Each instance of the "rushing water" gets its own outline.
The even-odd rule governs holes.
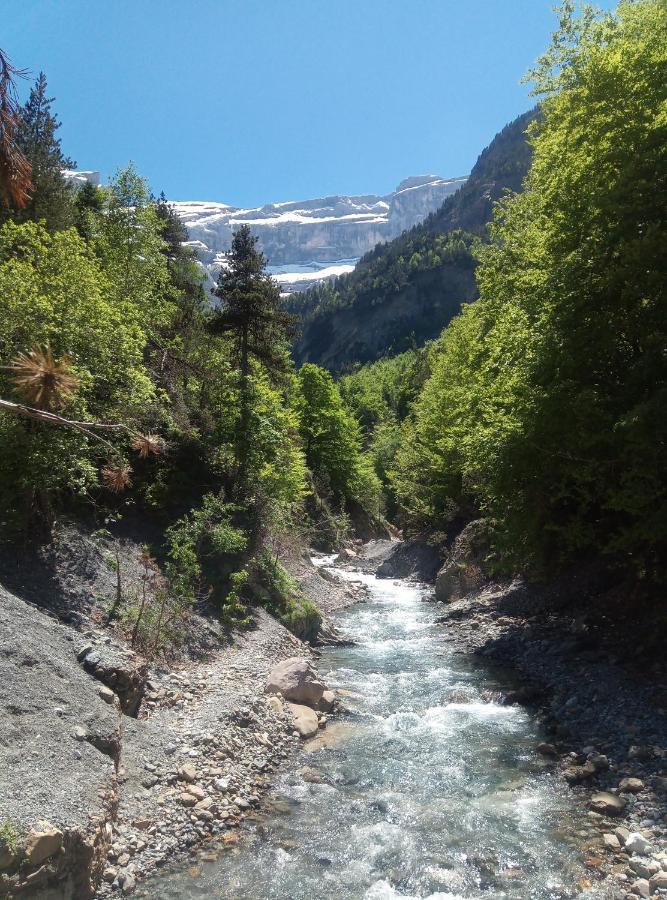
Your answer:
[[[566,790],[547,771],[533,749],[541,737],[533,720],[522,708],[503,706],[486,699],[508,682],[481,664],[451,650],[434,622],[439,607],[424,601],[424,589],[413,584],[336,571],[344,577],[363,580],[370,588],[370,599],[337,615],[337,625],[357,642],[354,646],[326,648],[318,665],[329,685],[342,690],[346,712],[303,750],[289,771],[279,777],[275,807],[239,847],[192,873],[180,873],[160,879],[150,896],[162,898],[233,898],[237,900],[384,900],[390,898],[554,900],[595,895],[577,887],[585,875],[570,836],[575,827],[585,828]]]

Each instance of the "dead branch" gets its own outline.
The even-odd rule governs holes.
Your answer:
[[[16,133],[20,120],[20,109],[15,87],[15,79],[24,76],[24,72],[14,67],[4,52],[0,48],[0,196],[9,204],[19,209],[24,208],[30,199],[33,189],[30,163],[16,142]]]

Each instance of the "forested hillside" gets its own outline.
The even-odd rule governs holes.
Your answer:
[[[664,246],[667,203],[667,150],[664,112],[667,95],[667,10],[658,0],[621,4],[617,17],[564,14],[562,28],[532,76],[543,114],[528,126],[535,156],[523,191],[496,206],[490,244],[480,249],[479,300],[467,306],[427,351],[428,376],[406,416],[401,403],[388,410],[385,372],[405,382],[405,356],[367,367],[342,382],[344,393],[369,430],[367,439],[403,524],[410,530],[444,534],[455,519],[483,517],[490,541],[490,562],[499,569],[547,574],[592,557],[650,589],[667,577],[667,464],[665,420],[667,396],[665,289],[667,272]]]
[[[290,319],[247,226],[239,229],[217,287],[217,304],[212,306],[181,222],[164,198],[157,200],[132,165],[120,170],[107,188],[69,186],[61,171],[72,162],[64,156],[45,76],[41,73],[25,106],[18,106],[11,82],[16,73],[3,56],[2,205],[0,236],[0,533],[3,547],[49,544],[63,518],[90,520],[99,525],[131,515],[153,523],[161,537],[146,550],[154,590],[148,605],[126,605],[115,611],[153,652],[178,633],[182,621],[196,604],[211,601],[229,623],[246,622],[245,603],[258,596],[273,596],[275,609],[298,629],[301,601],[269,556],[266,543],[293,529],[307,529],[309,541],[326,545],[349,534],[350,516],[370,531],[380,519],[380,485],[364,460],[357,423],[342,407],[337,387],[325,372],[319,377],[325,393],[313,389],[305,371],[296,376],[289,354]],[[311,429],[326,419],[329,431],[318,430],[315,446]]]
[[[389,243],[381,244],[362,258],[353,272],[292,297],[290,308],[299,319],[300,333],[295,345],[296,361],[312,361],[337,371],[390,354],[400,352],[434,338],[466,302],[478,296],[475,279],[476,247],[484,237],[494,204],[508,190],[519,191],[530,164],[530,147],[526,140],[526,128],[537,114],[533,110],[519,117],[501,131],[481,154],[464,186],[423,222]]]

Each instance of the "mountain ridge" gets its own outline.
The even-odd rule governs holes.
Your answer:
[[[465,183],[420,223],[388,242],[380,243],[361,259],[354,270],[330,282],[315,286],[291,298],[289,308],[300,320],[301,332],[295,343],[294,352],[297,363],[314,362],[337,372],[402,351],[436,337],[464,304],[477,298],[474,245],[485,236],[495,203],[508,191],[519,191],[529,168],[532,154],[526,135],[527,126],[538,114],[536,108],[526,112],[504,127],[481,153]]]
[[[343,266],[337,273],[350,271],[358,259],[379,242],[391,239],[438,209],[443,201],[465,183],[465,177],[446,179],[435,174],[407,177],[390,194],[334,195],[306,200],[284,201],[251,208],[242,208],[211,201],[174,201],[173,206],[188,231],[188,245],[194,249],[211,277],[215,278],[230,244],[234,228],[247,223],[259,238],[261,247],[268,259],[270,272],[276,276],[284,291],[302,290],[311,282],[302,276],[312,269],[312,283],[331,274],[322,272],[330,268]],[[291,279],[292,272],[301,277]]]

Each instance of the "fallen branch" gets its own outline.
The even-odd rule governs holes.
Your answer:
[[[103,429],[123,432],[134,438],[139,437],[139,433],[125,425],[121,423],[102,423],[71,420],[55,413],[0,398],[0,408],[17,415],[48,424],[75,429],[97,440],[117,452],[116,448],[108,441],[96,433],[94,429]]]

